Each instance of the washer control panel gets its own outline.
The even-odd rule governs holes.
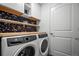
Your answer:
[[[33,41],[37,39],[36,35],[31,35],[33,36],[28,36],[20,37],[8,38],[7,39],[7,45],[9,46],[13,46],[21,44],[26,43]]]

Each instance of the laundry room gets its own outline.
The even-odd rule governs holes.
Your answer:
[[[0,3],[0,56],[79,56],[79,28],[78,23],[79,25],[79,3]]]

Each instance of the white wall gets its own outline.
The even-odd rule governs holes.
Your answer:
[[[31,15],[39,19],[40,19],[40,11],[41,13],[40,9],[41,11],[40,4],[36,3],[32,3],[31,6]]]
[[[40,24],[40,28],[39,31],[41,32],[45,32],[49,33],[49,8],[48,4],[45,4],[41,5],[41,20],[39,26]]]
[[[51,4],[47,3],[43,3],[42,5],[41,3],[41,19],[40,26],[40,30],[38,31],[42,32],[46,32],[49,33],[50,31],[50,13],[51,9],[50,8],[54,7],[54,6],[59,4],[54,3],[49,3]]]
[[[23,13],[24,13],[24,3],[0,3],[1,4],[8,7],[12,8]]]

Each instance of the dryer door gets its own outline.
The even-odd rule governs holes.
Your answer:
[[[18,53],[17,57],[18,56],[35,56],[35,48],[31,46],[29,46],[24,48]]]
[[[46,39],[48,38],[44,39],[41,41],[40,50],[41,54],[43,55],[47,55],[48,51],[48,39]]]

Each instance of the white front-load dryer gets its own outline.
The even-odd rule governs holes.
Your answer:
[[[39,43],[39,56],[47,56],[48,54],[49,43],[48,40],[48,35],[45,33],[40,33],[39,35],[38,33]]]
[[[1,56],[38,56],[39,54],[38,43],[37,36],[35,35],[22,35],[24,36],[19,36],[5,37],[1,38],[1,42],[0,40],[1,44],[1,54],[0,52]]]

